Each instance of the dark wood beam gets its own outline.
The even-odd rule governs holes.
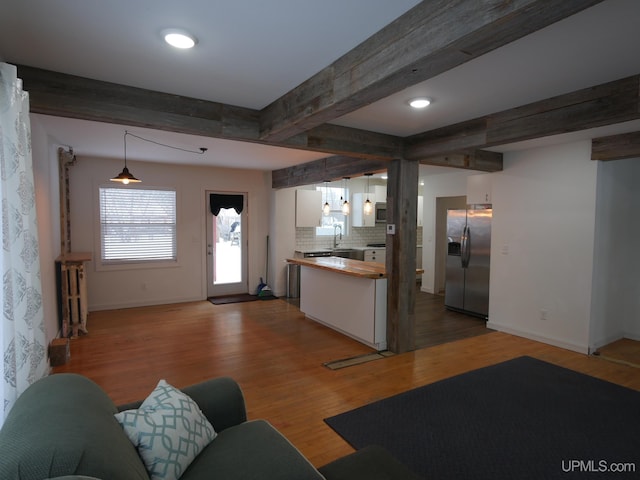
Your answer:
[[[387,348],[396,353],[403,353],[414,349],[415,332],[414,311],[416,288],[417,207],[419,166],[417,162],[398,159],[389,162],[387,189],[387,226],[393,225],[395,230],[392,234],[387,229],[386,242],[387,301]]]
[[[306,132],[307,142],[306,147],[312,150],[333,153],[337,155],[345,155],[371,159],[390,160],[401,156],[403,148],[403,141],[401,137],[329,124],[324,124]]]
[[[466,149],[485,149],[490,147],[558,134],[583,130],[627,121],[640,119],[640,74],[631,77],[584,89],[479,118],[405,138],[404,158],[421,161],[425,159],[442,156]]]
[[[23,81],[24,89],[30,93],[30,112],[63,117],[150,128],[189,134],[241,140],[255,140],[258,136],[258,112],[254,110],[186,97],[158,92],[24,66],[18,66],[19,76]]]
[[[359,176],[365,173],[374,173],[386,170],[388,165],[388,161],[378,160],[371,160],[342,156],[333,156],[290,167],[272,171],[272,189],[284,188],[300,186],[337,180],[347,177],[354,177]]]
[[[430,157],[420,160],[420,163],[425,165],[442,166],[481,171],[489,172],[502,171],[503,167],[503,154],[498,152],[494,152],[483,150],[474,150],[466,152],[458,152],[434,157]]]
[[[389,160],[398,157],[402,148],[402,138],[334,125],[324,125],[281,142],[267,142],[259,138],[259,112],[251,109],[116,84],[24,66],[17,66],[25,89],[30,94],[30,112],[63,117],[140,127],[196,135],[257,143],[357,157]]]
[[[596,4],[602,0],[574,0],[567,2],[550,2],[546,0],[486,0],[470,1],[432,0],[422,2],[324,69],[265,108],[260,114],[260,137],[265,140],[281,141],[327,122],[435,76]]]
[[[596,138],[592,140],[592,160],[601,160],[606,161],[633,158],[640,158],[640,132],[632,132],[628,133]]]

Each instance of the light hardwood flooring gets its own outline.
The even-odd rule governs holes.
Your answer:
[[[486,322],[479,318],[465,314],[447,310],[444,305],[444,295],[429,294],[418,290],[416,294],[416,299],[414,311],[415,326],[414,333],[414,347],[418,349],[442,344],[491,332],[486,326]],[[299,307],[299,299],[293,298],[284,298],[289,303]]]
[[[600,358],[629,365],[640,369],[640,341],[626,338],[621,339],[599,348],[593,355],[600,355]]]
[[[493,332],[414,351],[334,371],[322,366],[324,362],[371,352],[368,347],[305,318],[297,307],[279,299],[226,305],[213,305],[207,301],[90,313],[88,323],[89,334],[71,341],[71,359],[67,364],[55,368],[55,372],[73,372],[85,375],[97,382],[117,404],[144,398],[162,377],[178,388],[223,374],[235,378],[244,390],[249,419],[264,418],[271,422],[318,467],[354,450],[323,422],[325,418],[416,387],[522,355],[528,355],[639,390],[640,376],[637,369],[498,332]]]
[[[492,330],[487,328],[485,320],[469,315],[447,310],[444,305],[444,296],[417,291],[414,310],[415,324],[415,348],[423,348],[442,344],[491,332]]]

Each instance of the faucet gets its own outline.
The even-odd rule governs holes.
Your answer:
[[[333,248],[337,248],[338,244],[337,238],[337,234],[338,228],[340,231],[340,240],[342,240],[342,226],[339,224],[334,224],[334,231],[333,244]]]

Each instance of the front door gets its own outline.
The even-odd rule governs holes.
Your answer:
[[[206,196],[207,208],[207,240],[207,296],[211,297],[244,293],[248,293],[247,268],[246,201],[246,194],[227,194],[215,192],[207,192]],[[222,202],[215,208],[217,215],[212,214],[212,195]],[[224,201],[228,197],[230,202]]]

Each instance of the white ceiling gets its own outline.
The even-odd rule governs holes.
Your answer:
[[[138,87],[256,109],[261,109],[317,72],[419,2],[415,0],[278,0],[270,2],[262,0],[186,0],[178,3],[165,0],[0,0],[0,60]],[[600,4],[427,81],[335,120],[335,124],[405,136],[522,105],[527,103],[640,73],[640,27],[640,0],[605,0]],[[127,127],[134,134],[187,149],[209,148],[204,156],[159,147],[128,137],[127,158],[134,159],[273,170],[327,156],[324,154]],[[124,126],[36,115],[35,119],[59,144],[72,146],[77,155],[122,157]],[[199,43],[192,51],[176,51],[162,42],[159,31],[169,27],[184,27],[197,36]],[[405,101],[420,94],[433,98],[433,105],[424,111],[410,110]],[[625,125],[626,132],[638,127]]]

